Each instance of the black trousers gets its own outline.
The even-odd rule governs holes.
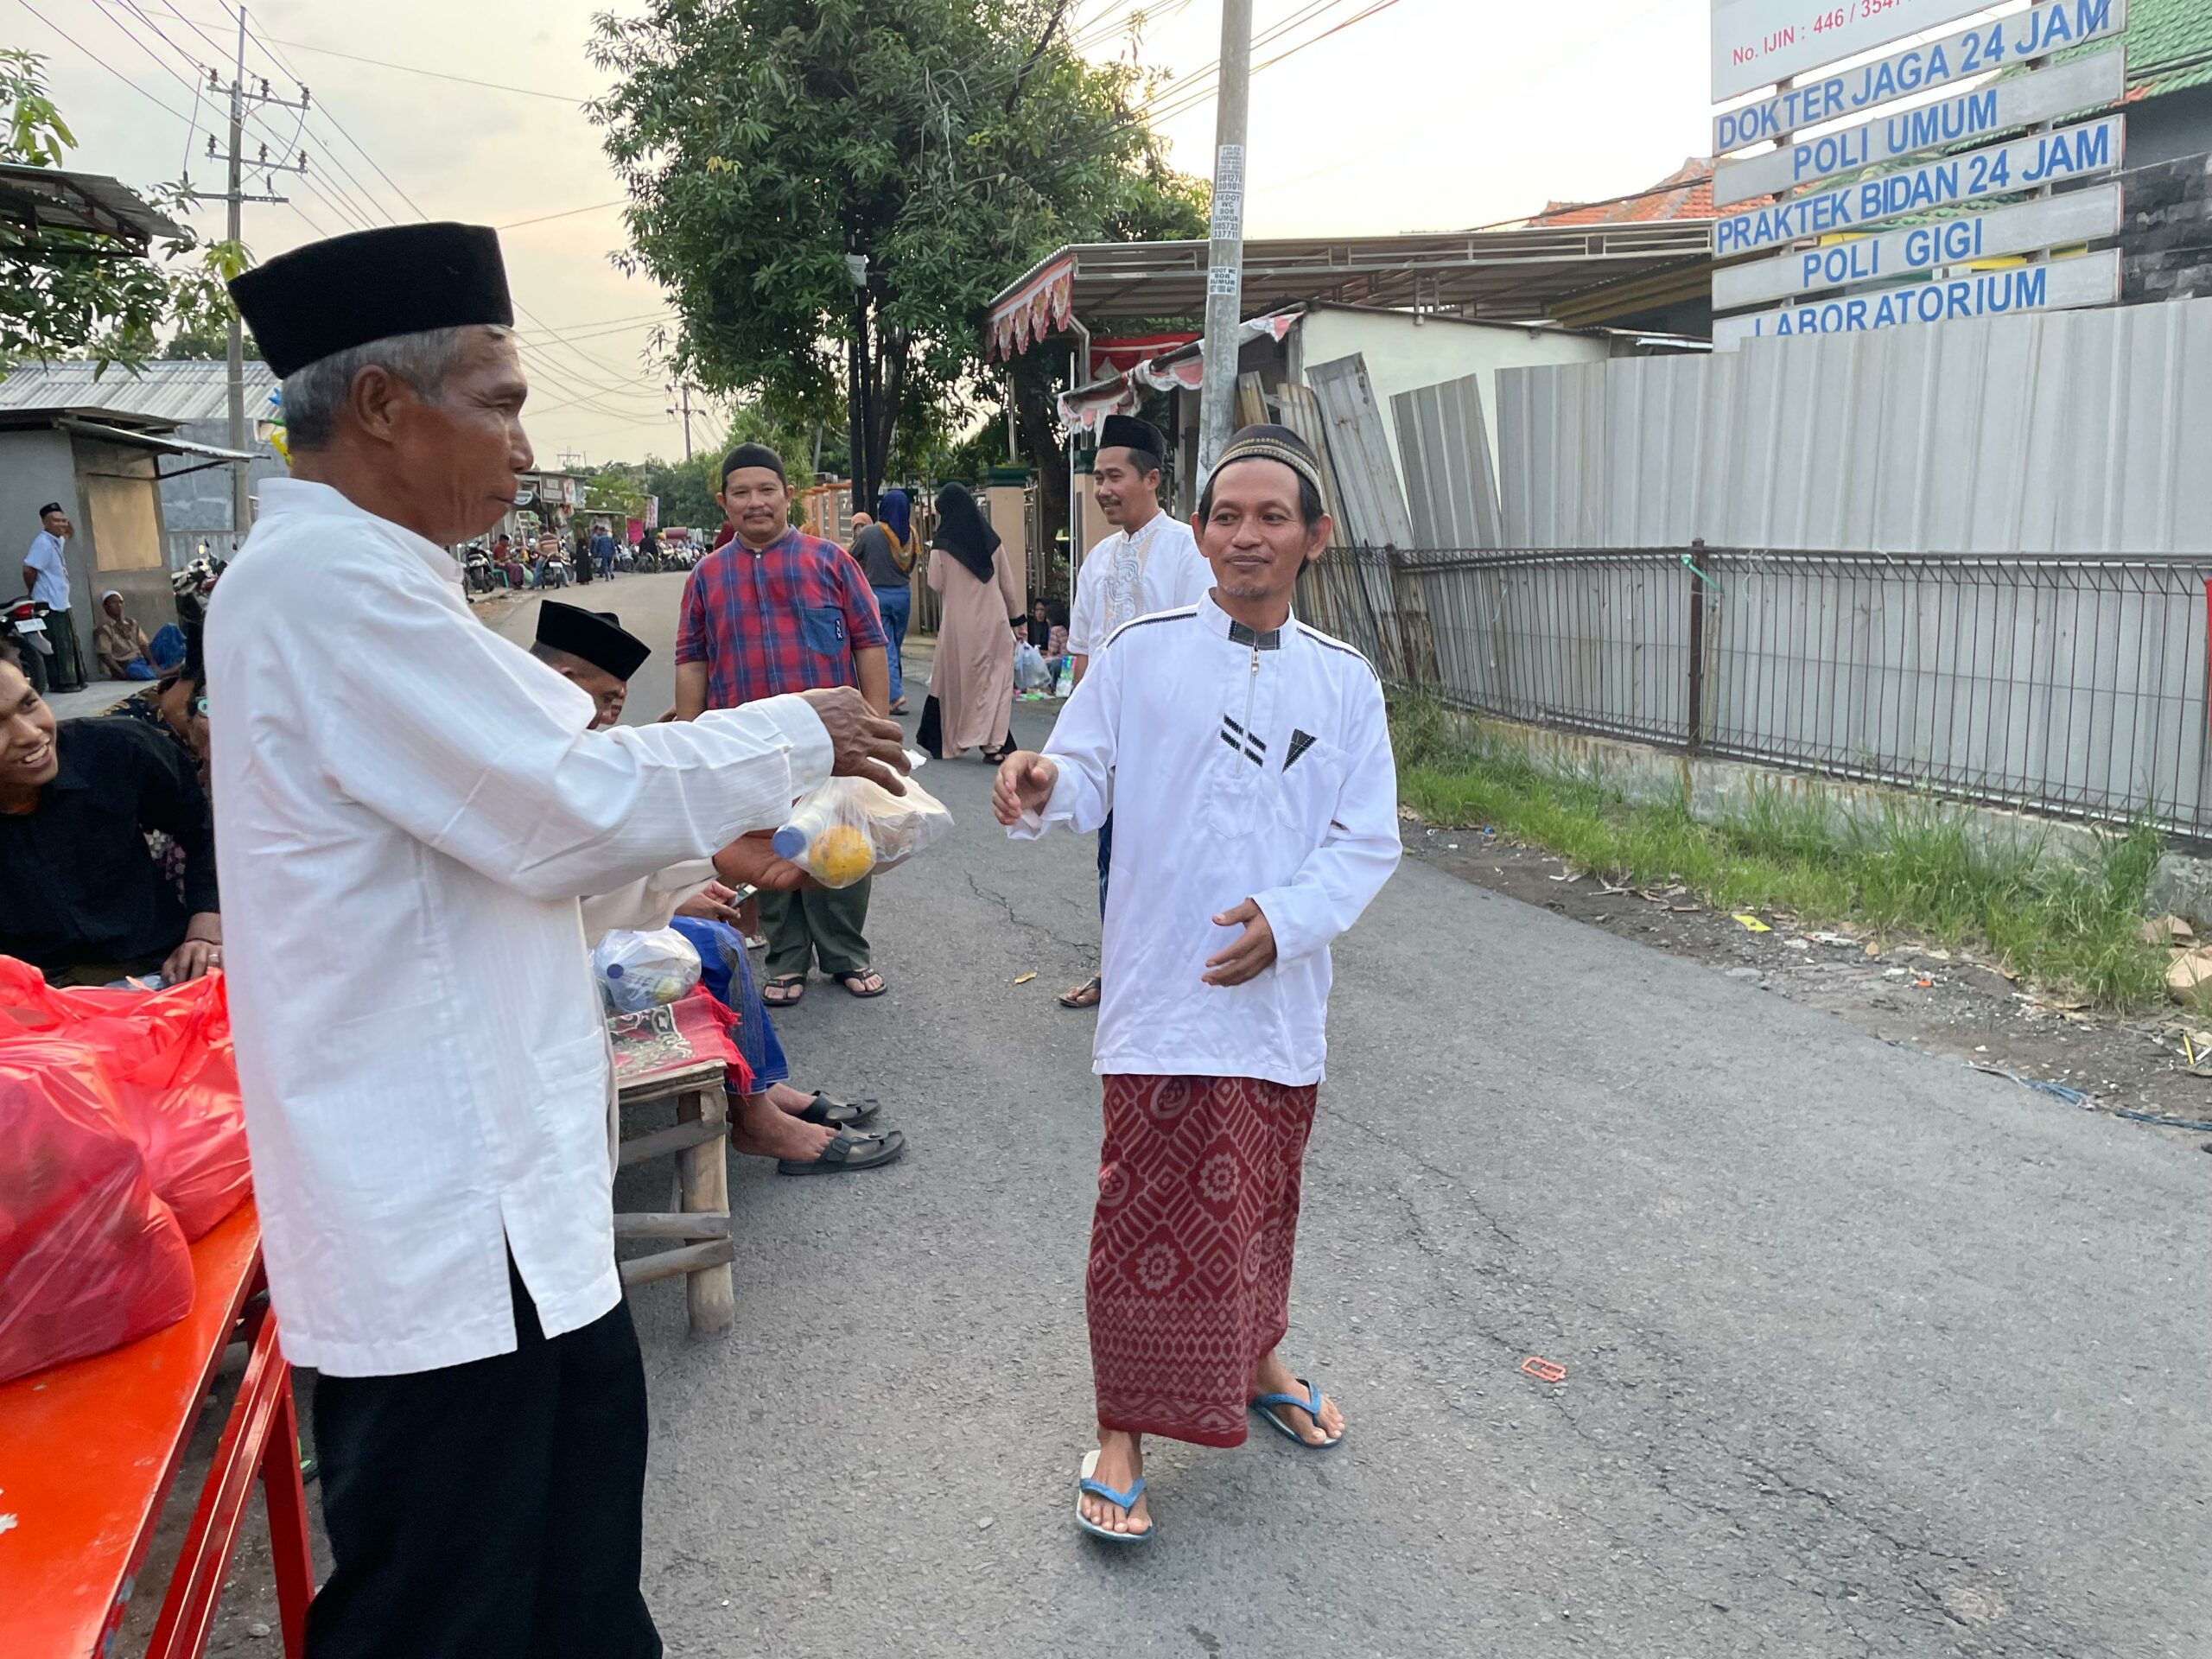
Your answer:
[[[520,1280],[511,1274],[519,1344],[517,1352],[430,1372],[373,1378],[317,1377],[313,1402],[324,1516],[336,1567],[310,1606],[307,1645],[309,1659],[656,1659],[663,1647],[641,1593],[641,1510],[648,1444],[643,1362],[626,1304],[582,1330],[546,1339]]]

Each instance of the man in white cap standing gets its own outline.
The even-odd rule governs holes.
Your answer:
[[[359,233],[301,248],[237,279],[231,290],[283,387],[294,476],[262,486],[260,518],[213,601],[207,639],[219,870],[234,893],[230,997],[271,1297],[289,1358],[319,1372],[314,1411],[334,1569],[309,1612],[313,1659],[652,1658],[662,1648],[639,1587],[646,1431],[642,1364],[612,1255],[608,1055],[577,901],[768,827],[835,770],[899,785],[899,732],[848,689],[771,699],[689,722],[594,731],[586,694],[472,618],[449,548],[489,531],[509,509],[533,456],[519,418],[526,396],[498,238],[488,228],[431,223]]]

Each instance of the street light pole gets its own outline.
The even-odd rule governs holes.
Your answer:
[[[1206,302],[1198,474],[1192,495],[1203,488],[1235,428],[1235,400],[1241,337],[1243,238],[1246,171],[1246,141],[1252,24],[1252,0],[1224,0],[1217,101],[1217,138]]]
[[[230,93],[226,235],[234,248],[242,238],[244,82],[246,26],[245,8],[239,8],[237,54]],[[246,445],[243,324],[236,306],[231,308],[226,344],[228,445],[234,451],[244,452]],[[251,509],[248,463],[234,462],[232,466],[233,532],[242,535],[249,527]]]

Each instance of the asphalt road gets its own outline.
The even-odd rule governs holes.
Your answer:
[[[1232,1452],[1153,1443],[1154,1543],[1114,1554],[1074,1531],[1071,1482],[1091,1431],[1081,1287],[1098,1129],[1088,1017],[1059,1011],[1052,995],[1089,970],[1096,928],[1089,841],[1009,845],[988,818],[986,768],[973,761],[931,765],[923,779],[959,817],[954,838],[878,884],[871,934],[892,994],[864,1005],[823,982],[779,1023],[800,1080],[881,1099],[913,1147],[890,1172],[803,1181],[737,1160],[739,1325],[726,1341],[691,1342],[673,1283],[635,1297],[655,1414],[645,1589],[675,1656],[1204,1655],[2067,1656],[2212,1655],[2212,1290],[2205,1264],[2212,1160],[2189,1143],[2073,1109],[1955,1064],[1889,1047],[1752,988],[1408,863],[1338,954],[1332,1066],[1310,1157],[1290,1355],[1340,1400],[1351,1427],[1340,1451],[1314,1456],[1268,1434]],[[666,706],[677,577],[585,589],[657,646],[631,706],[648,720]],[[619,1207],[643,1207],[658,1179],[631,1171]],[[1557,1387],[1520,1372],[1530,1355],[1567,1368]]]

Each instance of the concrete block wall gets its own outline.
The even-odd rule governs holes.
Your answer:
[[[2122,238],[2122,298],[2125,304],[2212,296],[2212,153],[2173,159],[2132,172],[2125,179]]]

